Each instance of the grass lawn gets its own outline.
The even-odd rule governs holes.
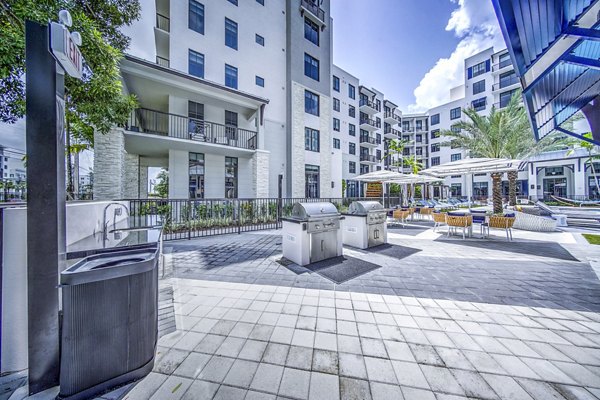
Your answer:
[[[585,239],[591,244],[600,245],[600,235],[594,234],[582,234]]]

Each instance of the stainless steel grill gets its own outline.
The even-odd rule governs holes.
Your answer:
[[[284,237],[283,248],[283,256],[301,265],[305,265],[311,263],[338,256],[342,254],[342,247],[340,229],[340,220],[343,218],[332,203],[326,202],[316,202],[312,203],[295,203],[292,209],[291,218],[283,218],[283,233]]]
[[[350,204],[344,223],[344,231],[343,233],[344,243],[355,247],[364,248],[376,246],[387,242],[387,231],[386,227],[387,211],[378,201],[356,201]]]

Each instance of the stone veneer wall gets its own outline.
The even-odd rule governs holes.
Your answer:
[[[140,197],[139,188],[139,178],[140,170],[139,159],[139,155],[134,154],[124,153],[124,171],[122,185],[123,194],[124,198],[129,199],[135,199]]]
[[[269,185],[270,175],[269,162],[270,154],[268,151],[260,150],[256,150],[251,160],[252,167],[254,196],[257,198],[265,198],[269,197]]]
[[[114,128],[105,134],[95,133],[94,138],[94,200],[109,200],[120,199],[124,197],[122,181],[123,181],[125,165],[124,135],[122,129]]]

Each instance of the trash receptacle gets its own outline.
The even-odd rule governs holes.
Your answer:
[[[62,303],[62,315],[60,377],[60,398],[73,399],[89,398],[97,394],[147,375],[153,368],[157,340],[158,320],[158,266],[160,247],[156,245],[148,248],[94,255],[83,259],[61,273]]]

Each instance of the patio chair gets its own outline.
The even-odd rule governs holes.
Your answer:
[[[499,229],[504,229],[506,233],[507,239],[508,241],[512,241],[512,228],[516,219],[514,214],[509,214],[501,216],[498,215],[490,216],[488,222],[482,226],[487,229],[487,236],[489,237],[490,228]]]
[[[484,210],[471,209],[470,211],[472,215],[473,219],[473,224],[479,224],[480,226],[480,233],[483,237],[484,233],[484,227],[487,221],[486,220],[486,211]]]
[[[393,211],[393,215],[392,216],[393,220],[400,223],[403,227],[406,223],[406,221],[410,215],[410,211],[408,210],[397,209]]]
[[[446,220],[446,215],[448,214],[441,212],[437,211],[433,211],[431,215],[433,219],[434,223],[433,231],[435,232],[437,228],[443,225],[447,225]]]
[[[419,211],[420,216],[425,218],[430,219],[432,218],[433,209],[428,207],[422,207],[424,208],[420,208],[420,213]]]
[[[457,230],[457,228],[462,228],[463,239],[465,239],[467,235],[471,236],[472,225],[473,221],[473,217],[470,215],[463,215],[461,216],[457,215],[453,215],[452,216],[450,212],[446,217],[446,222],[448,226],[448,236],[450,236],[451,232]]]

